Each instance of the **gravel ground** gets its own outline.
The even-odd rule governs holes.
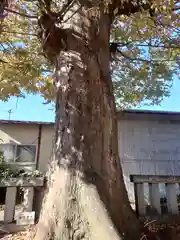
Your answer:
[[[0,229],[0,240],[28,240],[30,235],[30,230],[32,230],[32,228],[29,230],[16,233],[12,234],[8,234],[2,231],[1,232],[1,227]],[[19,204],[21,205],[16,205],[15,212],[14,220],[15,218],[16,220],[16,215],[21,212],[23,212],[23,205]],[[4,219],[4,205],[0,205],[0,221],[3,221]]]
[[[1,237],[0,238],[2,240],[23,240],[27,239],[26,234],[28,233],[24,232],[19,232],[21,233],[13,234],[9,234],[5,236]]]
[[[32,227],[30,228],[26,231],[19,232],[17,233],[4,235],[0,235],[0,240],[29,240],[33,234],[34,232],[34,228]]]

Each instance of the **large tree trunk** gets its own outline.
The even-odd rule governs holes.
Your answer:
[[[136,234],[138,231],[139,224],[130,206],[123,179],[118,153],[117,122],[115,102],[113,92],[110,68],[109,40],[111,19],[102,8],[95,19],[85,8],[72,19],[79,23],[73,31],[74,32],[63,30],[67,36],[62,38],[65,43],[65,47],[64,51],[57,52],[57,45],[62,43],[59,38],[59,30],[55,26],[53,32],[51,29],[51,39],[49,34],[46,45],[46,53],[56,67],[55,84],[57,89],[56,110],[56,124],[55,155],[50,171],[50,175],[48,189],[44,202],[42,212],[35,239],[40,240],[53,240],[57,239],[68,240],[89,239],[87,240],[132,239],[136,239]]]

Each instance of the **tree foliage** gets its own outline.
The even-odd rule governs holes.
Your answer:
[[[169,96],[170,89],[174,75],[179,73],[180,60],[179,55],[179,43],[180,27],[179,6],[178,1],[154,1],[150,9],[136,13],[132,15],[123,14],[119,15],[114,11],[116,16],[111,29],[111,37],[110,42],[115,45],[111,45],[112,74],[114,82],[114,91],[116,96],[117,102],[120,107],[130,107],[144,102],[148,104],[159,104],[164,97]],[[1,15],[0,36],[0,85],[1,99],[6,100],[11,96],[23,96],[23,92],[39,93],[48,100],[54,100],[54,92],[52,84],[53,74],[53,70],[50,64],[44,56],[43,51],[38,39],[38,26],[37,21],[41,10],[48,8],[43,1],[14,0],[16,1],[10,1],[3,13],[4,18]],[[52,7],[57,13],[59,10],[58,1],[52,1]]]
[[[42,93],[45,98],[47,97],[53,99],[52,94],[53,88],[51,83],[52,77],[52,68],[45,58],[39,41],[37,37],[38,36],[37,19],[37,15],[32,18],[26,17],[26,14],[34,14],[35,8],[38,14],[38,10],[30,1],[26,3],[26,1],[15,1],[13,5],[13,12],[10,11],[5,19],[1,24],[0,47],[0,68],[1,76],[0,82],[1,100],[7,100],[11,96],[16,96],[20,97],[24,96],[24,92],[33,93]],[[18,14],[14,13],[15,12],[22,13],[22,16]]]
[[[56,87],[56,130],[54,156],[48,184],[48,191],[46,195],[38,228],[35,239],[117,239],[142,239],[140,224],[130,208],[123,179],[118,153],[116,108],[113,93],[113,89],[120,107],[136,104],[145,100],[152,103],[158,103],[163,97],[167,95],[172,82],[173,74],[178,74],[178,45],[179,29],[178,12],[179,5],[175,2],[140,0],[119,1],[115,0],[64,0],[58,1],[44,0],[32,1],[24,0],[20,1],[14,0],[0,8],[2,21],[1,28],[1,96],[6,100],[8,96],[12,94],[21,96],[23,91],[40,92],[48,99],[53,99],[52,81]],[[114,90],[109,72],[111,71],[114,81]],[[55,69],[54,77],[50,62],[54,65]],[[50,63],[43,57],[45,53]],[[111,26],[111,38],[109,43],[110,34],[109,30]],[[110,70],[109,62],[110,58],[112,65]],[[112,225],[119,231],[119,237],[116,231]],[[92,216],[89,212],[94,210]],[[37,40],[41,38],[41,44]]]

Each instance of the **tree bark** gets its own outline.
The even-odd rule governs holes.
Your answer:
[[[105,13],[104,8],[100,6],[98,16],[94,16],[88,8],[83,8],[70,20],[76,23],[73,29],[58,28],[51,25],[51,31],[46,40],[46,44],[44,44],[44,50],[49,58],[56,67],[54,82],[57,90],[56,107],[56,132],[54,154],[53,162],[49,171],[50,175],[48,183],[48,190],[44,202],[42,212],[35,239],[40,240],[55,240],[59,239],[66,240],[72,240],[85,239],[92,240],[101,239],[105,240],[114,239],[139,239],[139,223],[130,206],[123,178],[118,154],[117,121],[115,102],[113,92],[110,65],[109,43],[111,19],[109,15]]]

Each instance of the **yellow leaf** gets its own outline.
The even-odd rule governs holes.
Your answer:
[[[170,0],[170,5],[172,10],[174,7],[174,0]]]

